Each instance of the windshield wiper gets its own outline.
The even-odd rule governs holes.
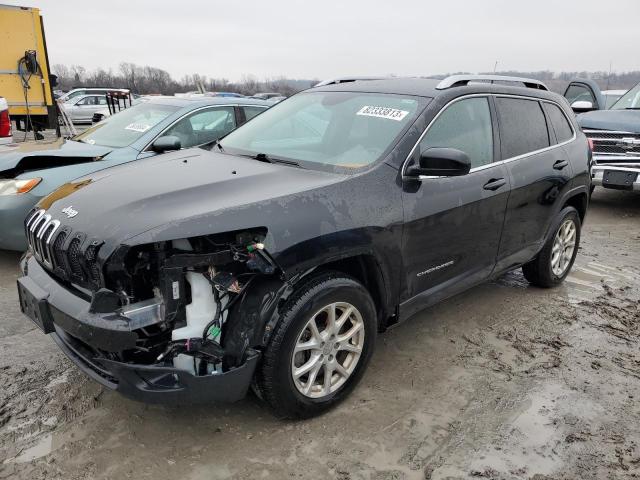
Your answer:
[[[209,150],[213,148],[213,147],[217,147],[217,148],[220,152],[224,152],[224,149],[220,143],[220,141],[218,140],[214,140],[214,141],[207,145],[205,146],[210,148],[209,149]]]
[[[625,110],[640,110],[640,107],[625,107]]]
[[[252,158],[256,160],[268,163],[278,163],[292,166],[301,167],[301,165],[297,162],[290,160],[283,159],[270,156],[264,153],[258,153],[254,155],[246,155],[247,157]]]

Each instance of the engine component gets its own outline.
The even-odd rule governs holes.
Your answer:
[[[192,338],[201,337],[204,329],[211,320],[217,316],[217,312],[218,306],[210,283],[204,275],[190,271],[186,273],[186,279],[191,288],[191,303],[186,306],[186,326],[172,330],[172,341]]]
[[[164,320],[164,309],[161,300],[157,298],[152,298],[147,300],[127,305],[120,310],[121,314],[129,319],[131,330],[133,330],[155,324],[160,323]]]
[[[241,288],[236,277],[232,273],[226,272],[218,272],[212,277],[212,282],[217,289],[222,292],[228,291],[234,293],[239,293],[241,290]]]

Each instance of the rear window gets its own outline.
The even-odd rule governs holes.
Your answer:
[[[567,118],[558,106],[550,103],[544,102],[543,105],[548,117],[555,132],[558,143],[561,143],[571,139],[573,136],[573,131]]]
[[[549,137],[545,118],[541,107],[538,101],[512,98],[498,97],[496,103],[500,124],[501,136],[502,158],[507,159],[530,153],[550,146]]]

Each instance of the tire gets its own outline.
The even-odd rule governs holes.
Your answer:
[[[255,384],[258,396],[267,402],[277,416],[283,418],[305,418],[320,414],[343,400],[354,388],[364,373],[374,349],[377,330],[376,309],[369,293],[359,282],[341,273],[328,272],[320,274],[310,279],[301,286],[284,305],[256,375]],[[329,336],[328,315],[330,311],[334,312],[337,326],[341,319],[346,318],[335,336]],[[301,371],[311,364],[315,365],[309,372],[294,378],[294,367]],[[294,354],[294,348],[309,345],[317,345]],[[340,338],[346,338],[346,333],[354,331],[352,336],[340,344]],[[311,331],[313,322],[317,327],[315,334]],[[342,369],[332,370],[339,362]],[[331,376],[324,375],[331,370]]]
[[[566,277],[570,271],[574,262],[579,247],[581,226],[580,216],[575,208],[570,206],[564,208],[559,214],[553,233],[549,238],[539,253],[533,260],[522,266],[523,273],[526,279],[533,285],[544,288],[549,288],[559,285]],[[575,242],[569,256],[569,251],[563,246],[559,247],[561,251],[566,253],[564,260],[560,260],[554,267],[554,245],[558,237],[564,235],[559,231],[567,226],[571,222],[574,228]]]

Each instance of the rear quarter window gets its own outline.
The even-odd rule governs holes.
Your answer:
[[[507,159],[530,153],[550,146],[549,135],[545,118],[540,103],[536,100],[513,98],[497,97],[496,102],[500,126],[502,158]]]
[[[548,117],[555,132],[558,143],[561,143],[571,139],[573,136],[573,131],[568,120],[565,115],[558,106],[550,103],[544,102],[543,105]]]

